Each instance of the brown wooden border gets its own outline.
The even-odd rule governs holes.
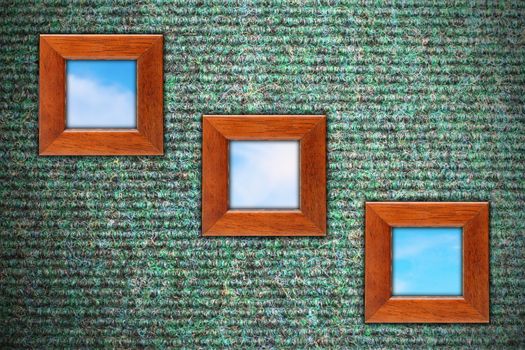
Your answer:
[[[366,202],[365,253],[365,323],[489,323],[489,206],[487,202]],[[463,227],[463,297],[410,297],[392,296],[392,280],[391,227]]]
[[[40,86],[39,149],[40,155],[163,155],[163,35],[62,35],[42,34],[40,38]],[[66,74],[65,68],[67,59],[137,59],[137,129],[65,129]]]
[[[324,236],[326,232],[326,117],[321,115],[235,115],[227,116],[205,115],[203,119],[202,180],[202,231],[204,236]],[[300,210],[229,210],[228,181],[228,162],[229,140],[300,140]]]

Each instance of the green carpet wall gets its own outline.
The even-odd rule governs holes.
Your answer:
[[[429,2],[288,1],[79,1],[74,4],[64,1],[0,1],[0,345],[5,348],[136,347],[215,348],[431,348],[436,346],[495,349],[525,347],[525,177],[525,2]],[[326,114],[328,119],[328,235],[324,238],[202,238],[200,234],[201,118],[202,114]],[[363,316],[364,228],[364,204],[365,200],[490,201],[491,322],[487,325],[365,325]],[[165,156],[157,157],[38,157],[38,35],[42,33],[164,33]]]

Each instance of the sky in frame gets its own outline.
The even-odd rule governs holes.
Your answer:
[[[66,105],[67,111],[66,124],[67,128],[136,128],[136,60],[68,60],[66,68],[67,76],[67,98]]]
[[[299,208],[299,141],[231,141],[229,147],[230,153],[229,174],[230,208],[243,209],[251,208],[258,209],[270,208],[279,209]]]
[[[397,227],[392,229],[393,263],[392,269],[393,273],[393,295],[429,295],[452,296],[462,295],[462,229],[457,227],[439,228]]]

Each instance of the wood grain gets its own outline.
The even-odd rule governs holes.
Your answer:
[[[49,145],[64,131],[65,127],[65,59],[55,51],[42,36],[40,39],[40,55],[39,68],[40,72],[39,81],[40,86],[39,93],[39,109],[40,113],[39,120],[39,150],[41,155]]]
[[[414,227],[423,226],[443,227],[460,226],[478,214],[480,207],[479,203],[461,202],[375,202],[370,204],[374,211],[391,226],[410,226]]]
[[[301,187],[301,193],[300,202],[301,210],[305,216],[311,220],[318,228],[322,232],[326,231],[326,122],[318,122],[315,126],[301,138],[300,145],[300,159],[301,169],[300,173]]]
[[[157,148],[145,137],[138,130],[129,130],[129,131],[113,129],[90,129],[90,131],[70,129],[64,131],[50,144],[39,154],[44,155],[81,155],[85,156],[96,155],[120,155],[124,154],[143,155],[153,155],[158,154]]]
[[[213,125],[209,120],[203,118],[202,166],[202,230],[206,234],[216,222],[227,212],[228,208],[228,141]]]
[[[366,202],[365,239],[365,323],[484,323],[489,322],[489,281],[488,202]],[[391,229],[396,226],[417,227],[463,227],[463,295],[459,297],[392,297],[392,282]]]
[[[65,35],[59,34],[44,34],[40,36],[41,40],[45,40],[47,44],[53,48],[59,55],[65,59],[74,59],[78,60],[85,59],[137,59],[160,40],[162,41],[162,35],[126,35],[116,34],[112,35],[96,34],[69,34]]]
[[[447,297],[437,298],[412,298],[392,297],[385,302],[376,312],[367,319],[367,323],[467,323],[483,323],[488,322],[486,318],[464,298],[451,298]]]
[[[40,35],[40,106],[39,129],[39,155],[163,155],[163,39],[161,35]],[[137,59],[137,129],[66,129],[66,92],[65,65],[66,59]]]
[[[365,223],[366,223],[365,236],[365,319],[369,319],[391,296],[391,251],[390,226],[375,212],[372,205],[366,202],[365,215]]]
[[[464,297],[488,322],[489,316],[489,248],[489,235],[488,224],[489,220],[488,216],[489,210],[488,203],[484,203],[478,214],[463,225],[463,235],[464,283]]]
[[[143,52],[137,61],[138,71],[137,92],[138,106],[138,129],[143,136],[148,139],[157,151],[157,154],[163,154],[163,146],[164,142],[163,133],[163,41],[162,36],[155,36],[157,40],[151,40],[151,46]]]
[[[309,218],[299,210],[229,210],[205,232],[205,236],[289,236],[293,235],[308,236],[317,236],[324,235],[325,231],[320,228]]]
[[[203,116],[202,231],[204,236],[322,236],[326,234],[326,116],[302,116],[282,115],[272,116],[236,116]],[[228,209],[228,154],[229,140],[295,140],[300,140],[300,160],[301,202],[299,210],[236,210]]]
[[[266,116],[254,115],[236,115],[226,116],[206,115],[205,118],[210,121],[219,132],[227,139],[242,140],[297,140],[301,139],[319,123],[323,121],[325,117],[317,115],[270,115]]]

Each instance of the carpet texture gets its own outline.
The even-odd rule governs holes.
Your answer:
[[[406,1],[389,3],[352,1],[102,1],[52,1],[1,1],[0,8],[0,109],[0,342],[2,348],[125,348],[148,347],[202,348],[432,348],[437,346],[492,349],[525,348],[525,180],[525,2]],[[485,325],[365,325],[363,318],[364,237],[364,204],[365,200],[407,200],[490,201],[491,324]],[[200,236],[201,115],[208,114],[324,114],[328,116],[328,235],[324,238],[204,238]],[[38,157],[38,33],[163,33],[165,37],[165,157]]]

